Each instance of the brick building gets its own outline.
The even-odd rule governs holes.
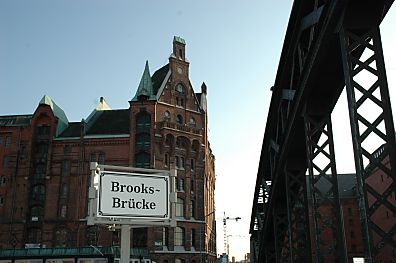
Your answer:
[[[186,59],[185,42],[181,37],[173,37],[173,50],[168,63],[151,75],[147,62],[135,95],[130,101],[130,108],[112,110],[103,98],[89,116],[80,122],[70,122],[61,108],[48,96],[43,97],[32,115],[0,116],[0,249],[16,249],[28,246],[54,247],[119,246],[121,237],[118,231],[110,231],[104,226],[87,226],[85,219],[87,210],[87,195],[90,160],[102,164],[162,169],[177,169],[177,203],[176,208],[177,228],[155,227],[134,229],[131,242],[132,246],[146,251],[148,256],[158,262],[199,262],[206,260],[213,263],[216,258],[216,242],[214,190],[215,186],[214,158],[208,141],[207,88],[204,82],[199,93],[195,93],[189,80],[189,63]]]

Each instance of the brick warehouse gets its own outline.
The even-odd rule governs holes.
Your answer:
[[[202,84],[200,93],[195,93],[189,79],[189,63],[186,59],[184,39],[173,37],[173,52],[169,58],[169,63],[159,69],[151,76],[147,62],[135,96],[130,101],[129,109],[112,110],[103,98],[89,116],[80,122],[69,122],[63,110],[48,96],[43,97],[33,114],[29,115],[0,116],[0,249],[16,249],[32,246],[51,248],[60,247],[83,247],[87,246],[108,247],[120,245],[120,231],[110,231],[104,226],[87,226],[85,219],[87,211],[87,192],[89,180],[89,164],[92,160],[102,164],[162,169],[177,169],[176,187],[178,192],[176,209],[177,227],[173,228],[154,227],[134,229],[131,240],[132,247],[140,249],[157,262],[215,262],[216,254],[215,204],[214,198],[215,182],[215,160],[208,141],[207,86]]]

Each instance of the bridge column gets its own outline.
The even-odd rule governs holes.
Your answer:
[[[308,167],[309,174],[308,178],[309,206],[313,223],[314,236],[316,245],[315,252],[316,250],[315,261],[319,263],[326,262],[333,262],[337,259],[340,262],[348,263],[346,249],[343,218],[341,208],[338,189],[338,184],[335,159],[333,137],[331,119],[329,114],[325,114],[320,116],[313,115],[307,110],[304,117],[305,124]]]
[[[275,252],[276,262],[279,263],[288,262],[288,261],[285,257],[286,252],[288,249],[288,233],[287,229],[288,227],[287,214],[286,209],[277,205],[273,210],[274,237],[275,237],[274,243],[275,245]]]
[[[380,262],[394,259],[392,255],[396,249],[396,204],[394,195],[395,189],[396,168],[395,157],[395,131],[392,114],[382,48],[379,26],[372,28],[341,28],[340,33],[341,48],[351,127],[356,170],[360,217],[364,244],[365,258],[366,262]]]
[[[290,262],[301,262],[310,263],[312,262],[311,249],[310,229],[308,215],[308,206],[306,180],[305,170],[294,170],[287,164],[285,171],[286,193],[288,217],[288,224],[290,255]]]

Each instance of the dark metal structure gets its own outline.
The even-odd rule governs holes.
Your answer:
[[[376,222],[376,213],[380,208],[396,215],[396,208],[394,200],[396,166],[395,135],[382,49],[379,26],[394,0],[295,0],[293,5],[275,82],[265,131],[254,196],[250,227],[252,260],[258,262],[351,262],[347,250],[342,211],[339,195],[331,118],[331,114],[342,91],[346,87],[355,160],[357,192],[364,249],[365,262],[385,262],[389,249],[396,250],[396,224],[384,227]],[[383,173],[391,180],[384,191],[376,189],[371,183]]]

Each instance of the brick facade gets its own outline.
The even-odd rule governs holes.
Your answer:
[[[184,39],[174,37],[173,46],[173,53],[169,59],[169,63],[150,76],[147,67],[135,97],[131,99],[129,109],[111,110],[102,97],[98,106],[87,119],[80,122],[68,122],[64,112],[46,95],[32,115],[0,116],[0,249],[22,248],[29,244],[37,244],[48,247],[120,246],[120,233],[116,231],[109,231],[106,226],[87,226],[85,219],[87,211],[87,196],[90,161],[113,165],[177,170],[178,210],[177,228],[167,228],[157,227],[134,229],[131,243],[133,247],[146,249],[156,262],[200,262],[205,259],[213,262],[216,257],[216,240],[214,191],[215,187],[214,156],[211,151],[207,136],[206,84],[202,84],[201,93],[195,93],[189,79],[189,64],[186,60]]]

